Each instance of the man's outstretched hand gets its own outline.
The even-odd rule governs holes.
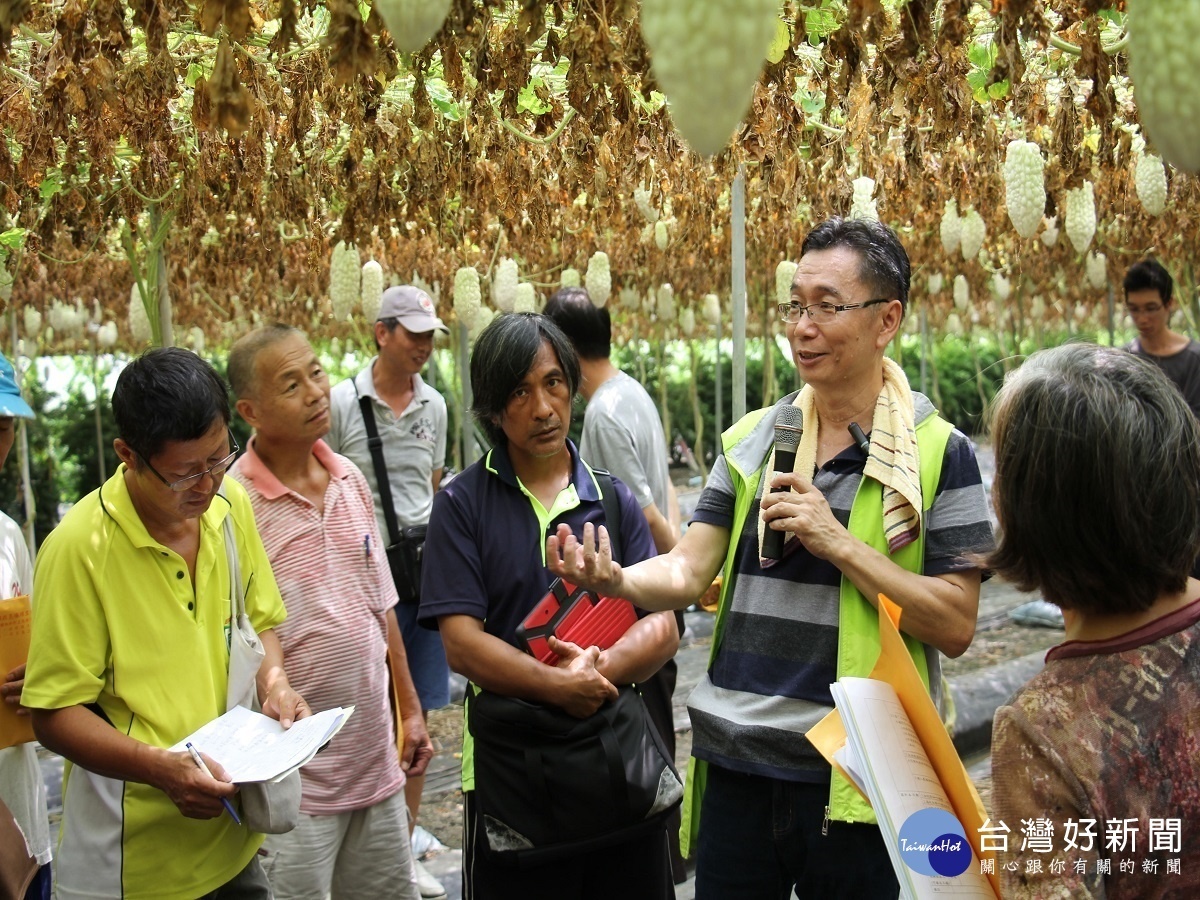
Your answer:
[[[600,526],[598,531],[592,523],[585,523],[582,540],[577,539],[567,524],[559,523],[556,533],[547,537],[546,552],[547,566],[552,573],[575,585],[589,589],[602,596],[618,597],[623,578],[621,566],[613,561],[610,536],[606,527]]]

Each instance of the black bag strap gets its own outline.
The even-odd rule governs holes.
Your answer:
[[[612,559],[619,564],[621,563],[621,551],[620,510],[613,480],[610,473],[606,470],[592,467],[591,471],[600,487],[602,494],[601,500],[605,518],[605,525],[609,533],[612,550]]]
[[[368,446],[377,483],[386,526],[388,531],[389,546],[397,544],[400,539],[400,531],[395,513],[389,480],[383,454],[382,441],[379,435],[372,405],[372,398],[359,393],[356,378],[352,380],[368,437]]]

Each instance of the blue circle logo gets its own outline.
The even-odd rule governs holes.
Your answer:
[[[972,850],[961,824],[951,813],[940,809],[928,808],[914,813],[906,819],[899,832],[899,848],[904,862],[915,872],[932,877],[952,877],[962,874],[971,865]]]

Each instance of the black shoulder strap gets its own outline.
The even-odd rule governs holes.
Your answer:
[[[591,469],[602,491],[601,499],[605,518],[605,525],[609,533],[613,560],[619,564],[621,563],[621,551],[620,510],[614,483],[610,474],[607,470],[596,468]]]
[[[386,526],[388,531],[389,546],[396,544],[400,539],[398,523],[396,518],[388,475],[383,455],[382,442],[377,429],[371,397],[359,394],[355,381],[355,391],[358,396],[358,401],[368,436],[368,445],[377,482]]]

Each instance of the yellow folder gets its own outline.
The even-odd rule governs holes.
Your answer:
[[[27,661],[30,643],[31,623],[31,610],[30,599],[26,594],[12,599],[0,600],[0,679],[19,666],[24,665]],[[16,708],[6,702],[0,702],[0,749],[35,740],[30,716],[17,716]]]
[[[980,860],[996,858],[994,852],[983,849],[979,830],[987,818],[982,802],[924,685],[899,632],[901,608],[883,594],[879,594],[879,626],[881,645],[880,656],[869,677],[889,684],[894,690],[949,800],[955,815],[963,826],[968,840]],[[807,733],[807,737],[836,770],[854,784],[833,757],[847,742],[846,730],[836,708]],[[986,876],[998,898],[1000,894],[998,877],[993,871]]]

